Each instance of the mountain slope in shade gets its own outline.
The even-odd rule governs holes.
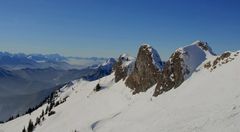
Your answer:
[[[109,58],[111,59],[105,60],[107,61],[101,64],[96,67],[92,68],[96,70],[95,71],[92,75],[87,75],[84,77],[82,78],[89,81],[91,81],[96,80],[103,77],[111,74],[112,72],[113,67],[116,63],[116,60],[113,58]]]
[[[52,68],[38,69],[29,69],[31,68],[10,71],[5,69],[0,68],[0,108],[0,121],[6,121],[12,116],[14,117],[19,114],[21,115],[25,113],[29,108],[34,108],[39,104],[55,90],[55,87],[69,82],[70,81],[82,78],[89,81],[96,80],[105,76],[111,74],[113,65],[117,62],[112,58],[101,64],[94,66],[90,67],[79,70],[60,70]]]
[[[65,57],[58,54],[45,54],[47,55],[39,54],[26,54],[22,53],[14,54],[6,52],[1,52],[0,50],[0,67],[10,70],[16,70],[28,68],[35,69],[42,69],[51,67],[55,69],[62,70],[76,69],[80,69],[85,68],[92,65],[97,65],[102,63],[106,61],[108,59],[106,58],[101,58],[93,57],[89,58],[73,57]]]
[[[156,97],[152,96],[156,87],[155,85],[146,91],[138,94],[132,95],[132,90],[126,87],[124,79],[115,83],[115,77],[114,73],[99,80],[90,82],[81,80],[74,81],[72,85],[63,87],[57,94],[59,96],[55,98],[55,102],[66,99],[67,101],[51,109],[57,113],[50,116],[45,115],[45,120],[35,127],[35,132],[51,132],[55,131],[62,132],[69,132],[73,131],[86,132],[108,132],[112,131],[117,132],[166,132],[191,132],[195,131],[214,132],[238,132],[240,128],[239,124],[240,120],[240,70],[240,57],[239,52],[231,52],[218,56],[213,56],[208,58],[199,65],[189,78],[180,85],[177,89],[173,89]],[[14,132],[21,131],[25,125],[26,128],[30,118],[35,122],[36,117],[40,117],[42,110],[46,109],[47,103],[30,115],[26,115],[4,124],[0,124],[0,131],[7,132]],[[98,83],[105,88],[95,93],[94,90]]]

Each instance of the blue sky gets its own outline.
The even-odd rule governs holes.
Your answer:
[[[132,55],[136,55],[137,49],[141,43],[149,43],[158,50],[160,55],[165,59],[169,57],[172,52],[177,48],[189,44],[198,39],[203,40],[208,42],[215,52],[220,53],[226,50],[240,50],[240,0],[0,0],[0,51],[32,53],[58,53],[68,56],[81,56],[86,57],[93,56],[106,57],[111,56],[116,57],[121,53],[126,52]]]

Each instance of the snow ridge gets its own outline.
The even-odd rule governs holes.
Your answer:
[[[185,79],[189,78],[193,72],[197,69],[197,67],[201,64],[207,59],[212,57],[216,55],[212,52],[212,50],[208,45],[206,42],[200,41],[199,40],[194,42],[190,45],[177,49],[176,52],[180,52],[181,54],[180,56],[183,60],[183,71],[188,71],[189,73],[185,75]]]

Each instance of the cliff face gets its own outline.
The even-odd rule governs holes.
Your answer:
[[[158,83],[155,89],[154,95],[152,96],[157,96],[173,88],[176,88],[180,86],[185,80],[189,78],[199,65],[203,63],[208,57],[216,55],[212,52],[212,50],[211,49],[206,42],[198,41],[197,41],[192,44],[178,49],[174,52],[166,63],[163,70],[161,75],[161,79],[159,79]]]
[[[206,42],[196,41],[190,45],[177,49],[170,57],[166,62],[162,62],[159,55],[157,51],[149,45],[142,45],[139,49],[138,54],[136,59],[133,59],[125,54],[121,55],[118,60],[114,68],[115,74],[115,83],[122,79],[125,80],[126,86],[132,89],[134,94],[146,91],[157,83],[153,96],[157,96],[161,94],[170,90],[170,89],[179,87],[185,80],[189,78],[199,65],[203,63],[207,58],[215,55],[210,48]]]
[[[181,57],[181,53],[179,52],[175,52],[166,63],[163,70],[161,74],[161,78],[158,81],[158,83],[155,89],[154,96],[157,96],[162,93],[167,91],[173,88],[175,88],[181,85],[184,80],[184,74],[186,74],[190,72],[187,70],[183,71],[183,67],[182,66],[184,62],[182,58]]]
[[[125,83],[129,88],[133,89],[133,94],[139,93],[140,92],[144,92],[149,88],[153,86],[153,85],[157,83],[160,77],[161,71],[163,64],[158,54],[155,49],[148,45],[142,45],[139,49],[139,50],[136,61],[134,67],[133,72],[130,74]]]

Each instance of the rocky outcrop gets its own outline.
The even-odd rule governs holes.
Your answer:
[[[113,70],[115,73],[114,72],[115,76],[115,82],[117,82],[123,79],[124,81],[126,77],[130,74],[131,74],[134,64],[135,60],[136,59],[126,54],[122,54],[118,59],[117,63],[114,65]]]
[[[228,63],[232,61],[238,56],[239,56],[240,52],[234,52],[236,53],[232,52],[224,52],[222,55],[218,56],[213,60],[209,61],[204,64],[204,68],[209,69],[211,72],[216,69],[216,68]]]
[[[171,90],[170,89],[179,87],[187,78],[189,78],[199,65],[203,63],[209,56],[211,56],[215,55],[212,51],[211,49],[206,42],[198,41],[196,41],[191,45],[181,48],[178,49],[174,52],[166,63],[163,70],[161,75],[161,79],[159,79],[158,83],[155,89],[154,95],[152,96],[157,96],[163,93],[164,92]]]
[[[165,64],[164,68],[161,74],[161,78],[158,81],[158,83],[155,89],[154,95],[152,96],[157,96],[162,93],[168,91],[173,88],[175,88],[181,85],[184,80],[184,74],[187,74],[189,72],[188,70],[184,71],[182,66],[183,64],[183,59],[181,57],[181,53],[179,52],[175,52]]]
[[[156,50],[151,47],[152,46],[146,45],[142,45],[139,50],[134,67],[133,72],[130,74],[125,83],[129,88],[133,89],[133,94],[139,93],[140,92],[144,92],[158,82],[161,72],[163,65],[163,64]]]
[[[159,55],[157,51],[149,45],[145,44],[140,47],[138,53],[136,60],[131,59],[125,54],[121,55],[118,60],[118,61],[114,67],[115,75],[115,82],[118,82],[120,80],[127,80],[125,82],[126,86],[132,89],[134,94],[147,91],[150,88],[157,84],[154,92],[153,96],[157,96],[173,88],[177,88],[178,87],[196,71],[197,67],[203,63],[207,58],[215,55],[210,48],[206,42],[200,41],[196,41],[190,45],[177,49],[170,57],[168,61],[162,62]],[[227,56],[228,54],[224,55]]]

